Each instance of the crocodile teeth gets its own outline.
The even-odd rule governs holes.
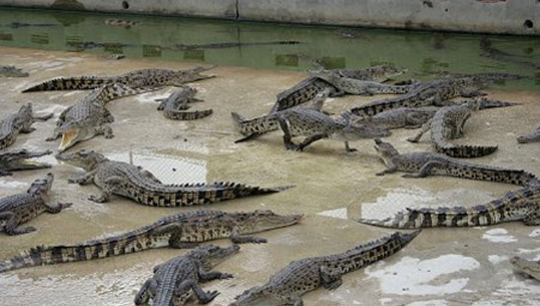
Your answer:
[[[62,139],[58,150],[61,152],[65,151],[66,149],[70,147],[74,144],[73,141],[76,137],[77,135],[77,131],[75,130],[70,130],[62,133]]]

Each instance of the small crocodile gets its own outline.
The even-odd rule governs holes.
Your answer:
[[[431,81],[415,86],[411,92],[397,97],[376,101],[352,109],[349,111],[358,116],[365,117],[369,117],[388,110],[404,107],[442,106],[454,104],[449,99],[459,96],[468,97],[483,95],[479,90],[487,86],[491,82],[481,78],[472,78],[459,78],[455,79]]]
[[[277,95],[277,100],[270,113],[287,109],[310,101],[319,93],[328,88],[336,93],[339,91],[334,86],[320,78],[314,76],[310,76],[292,87],[282,92]],[[406,72],[406,69],[400,69],[384,65],[379,66],[375,66],[362,69],[342,69],[330,70],[344,77],[367,81],[384,82],[391,78],[402,74]],[[331,92],[332,97],[336,95]]]
[[[447,140],[458,138],[463,136],[463,126],[470,117],[472,113],[479,110],[481,105],[481,99],[476,99],[468,102],[456,105],[443,107],[438,111],[430,121],[423,125],[422,129],[414,137],[406,139],[411,142],[418,142],[424,133],[431,130],[431,136],[432,142],[437,152],[446,154],[453,157],[468,158],[485,156],[490,154],[497,150],[498,146],[486,146],[454,145]]]
[[[375,139],[375,149],[388,168],[376,174],[380,176],[398,171],[407,172],[403,177],[415,178],[426,177],[430,175],[443,175],[476,180],[496,182],[525,186],[532,184],[540,184],[537,177],[533,174],[522,170],[517,170],[467,163],[455,158],[449,157],[443,154],[430,152],[416,152],[400,154],[392,144],[383,141],[379,139]]]
[[[219,43],[199,44],[177,44],[171,47],[170,50],[181,51],[186,51],[204,49],[212,49],[233,48],[251,46],[277,45],[296,45],[302,43],[298,41],[268,41],[266,42],[223,42]]]
[[[0,76],[11,77],[28,77],[29,75],[29,73],[21,71],[23,70],[18,68],[17,68],[14,66],[8,66],[0,65]]]
[[[102,203],[107,202],[112,194],[114,194],[131,199],[138,203],[149,206],[166,207],[201,205],[243,197],[280,192],[291,187],[263,188],[228,182],[223,182],[208,184],[165,185],[160,182],[149,172],[141,168],[127,163],[109,160],[101,154],[93,151],[82,150],[78,152],[58,154],[57,159],[82,168],[86,171],[85,175],[70,179],[69,183],[87,184],[93,181],[103,192],[98,196],[90,195],[89,200]]]
[[[540,126],[536,131],[530,134],[519,136],[517,139],[518,143],[525,143],[536,142],[540,142]]]
[[[211,292],[209,291],[205,292],[199,285],[200,282],[205,282],[233,278],[231,274],[214,271],[210,271],[212,268],[239,251],[240,247],[236,244],[227,248],[223,248],[216,246],[210,245],[199,246],[188,254],[176,257],[167,262],[154,267],[154,276],[146,281],[136,295],[135,300],[135,305],[147,305],[151,299],[153,306],[168,306],[172,305],[179,306],[184,305],[190,298],[194,294],[198,301],[204,305],[210,302],[220,293],[216,291]]]
[[[228,306],[276,305],[289,305],[300,306],[304,305],[301,296],[320,287],[330,290],[336,289],[342,285],[342,275],[365,267],[394,254],[403,248],[418,235],[420,231],[409,233],[396,232],[390,235],[360,245],[342,253],[320,257],[312,257],[294,261],[270,277],[268,282],[264,285],[251,288],[235,298],[235,301]]]
[[[349,147],[349,141],[354,141],[362,139],[388,136],[392,133],[388,129],[374,125],[353,123],[349,118],[345,117],[334,119],[327,115],[315,110],[307,108],[290,109],[286,112],[280,112],[278,116],[278,122],[284,134],[283,138],[286,149],[301,151],[310,144],[318,140],[325,138],[340,141],[344,141],[347,153],[357,150]],[[294,144],[291,139],[296,136],[308,136],[300,145]]]
[[[35,227],[21,227],[20,225],[29,221],[46,212],[51,214],[55,214],[66,208],[71,206],[71,203],[59,203],[55,206],[51,206],[46,203],[48,197],[47,193],[51,189],[54,178],[53,173],[48,173],[44,179],[36,179],[25,193],[17,194],[0,199],[0,229],[10,235],[20,235],[36,231]]]
[[[229,238],[234,243],[265,243],[266,239],[247,235],[289,226],[296,224],[301,221],[303,215],[278,215],[269,210],[263,211],[241,212],[201,211],[203,210],[166,216],[147,226],[106,238],[92,240],[72,245],[39,246],[23,252],[0,264],[0,273],[21,268],[90,260],[117,256],[152,249],[168,247],[177,249],[184,248],[193,248],[203,242],[224,238]]]
[[[314,110],[322,112],[322,108],[325,101],[329,96],[332,91],[330,88],[327,88],[316,95],[314,99],[308,103],[302,104],[289,109],[282,110],[249,120],[240,114],[233,112],[231,114],[234,120],[240,128],[240,131],[245,137],[234,142],[237,143],[253,139],[269,132],[279,129],[279,122],[278,118],[281,113],[292,111],[297,108],[310,108]]]
[[[18,112],[14,114],[11,114],[4,118],[0,123],[0,150],[4,149],[14,144],[20,132],[21,133],[31,133],[36,129],[30,126],[35,122],[36,119],[46,121],[54,115],[52,113],[41,116],[37,116],[33,115],[32,106],[31,102],[26,104],[22,105]]]
[[[528,260],[521,258],[518,256],[514,256],[510,261],[510,262],[516,271],[522,274],[540,281],[540,261],[534,261]]]
[[[115,26],[120,27],[129,28],[138,24],[137,22],[119,19],[113,18],[107,18],[109,19],[105,19],[103,23],[106,25]]]
[[[176,91],[169,96],[168,98],[164,99],[158,99],[155,101],[161,102],[157,110],[163,111],[163,114],[166,118],[174,120],[194,120],[206,117],[212,114],[212,109],[208,109],[208,110],[188,112],[183,110],[190,108],[189,103],[194,102],[201,102],[204,100],[199,100],[194,97],[197,93],[196,89],[188,86],[184,86],[181,90]]]
[[[142,69],[133,71],[119,76],[103,77],[93,77],[84,76],[80,77],[58,78],[47,81],[23,90],[22,92],[49,91],[56,90],[83,90],[94,89],[106,85],[110,85],[116,83],[125,85],[134,89],[141,88],[147,88],[158,89],[165,86],[181,86],[185,83],[206,79],[214,77],[213,75],[202,75],[201,72],[208,70],[212,68],[194,67],[196,68],[185,70],[155,69]]]
[[[500,198],[484,204],[474,206],[469,208],[460,206],[456,207],[422,208],[408,208],[404,211],[398,213],[393,217],[382,220],[359,219],[358,222],[366,224],[384,227],[410,229],[414,228],[435,227],[465,227],[484,226],[498,224],[504,222],[519,221],[523,221],[525,225],[530,226],[540,225],[540,185],[531,185],[516,191],[509,191]]]
[[[50,168],[51,166],[50,164],[34,162],[26,159],[37,158],[53,153],[51,150],[42,151],[38,152],[31,152],[25,149],[18,149],[7,152],[0,152],[0,176],[12,175],[11,171],[17,171]]]

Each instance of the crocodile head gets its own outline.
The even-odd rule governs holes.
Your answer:
[[[27,191],[27,193],[32,194],[44,194],[48,192],[51,188],[54,180],[54,175],[51,173],[47,173],[45,177],[46,178],[37,179],[33,182]]]
[[[0,75],[2,75],[8,77],[28,77],[29,75],[29,73],[21,71],[23,70],[18,68],[17,68],[14,66],[0,66]]]
[[[400,154],[399,153],[391,143],[385,142],[378,138],[376,138],[375,141],[375,145],[374,147],[377,152],[384,162],[388,165],[388,161],[390,161],[394,156],[398,156]]]
[[[331,83],[335,82],[342,78],[340,74],[335,71],[331,70],[323,69],[320,69],[316,70],[310,70],[308,71],[311,75],[322,79]]]
[[[179,73],[178,78],[180,83],[185,83],[212,78],[216,77],[214,76],[216,75],[206,75],[200,74],[203,72],[211,69],[215,67],[216,66],[212,66],[207,68],[201,67],[200,66],[192,69],[179,71]]]
[[[101,154],[94,151],[83,150],[73,153],[59,153],[55,156],[57,160],[62,161],[74,166],[82,168],[86,171],[90,171],[94,169],[98,164],[105,160],[106,160],[105,156]]]
[[[234,220],[235,228],[239,234],[245,234],[256,233],[278,228],[285,227],[296,224],[303,219],[303,215],[279,215],[269,210],[256,210],[252,212],[243,212],[227,214]]]
[[[0,153],[0,162],[3,168],[16,170],[29,169],[49,168],[52,166],[48,164],[36,162],[28,159],[35,158],[50,154],[53,152],[49,150],[38,152],[31,152],[25,149],[19,149],[4,153]]]
[[[516,270],[517,271],[530,277],[540,280],[540,263],[536,261],[531,261],[523,259],[517,256],[514,256],[510,261],[513,266]]]
[[[233,245],[227,248],[224,248],[210,244],[206,244],[198,247],[194,250],[188,255],[191,258],[199,261],[208,270],[212,268],[225,260],[230,256],[235,254],[239,252],[240,248],[237,244]]]
[[[530,134],[519,136],[517,139],[518,143],[527,143],[536,142],[540,141],[540,128],[538,128],[536,132]]]
[[[76,143],[93,138],[97,132],[95,128],[92,124],[85,124],[85,122],[72,122],[66,122],[60,126],[55,129],[55,133],[62,134],[62,139],[58,149],[59,152],[63,152],[75,145]]]

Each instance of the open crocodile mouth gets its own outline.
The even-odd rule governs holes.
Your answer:
[[[78,134],[77,130],[70,130],[62,132],[62,139],[59,148],[58,147],[59,152],[63,152],[64,151],[75,144],[75,138],[76,140]]]

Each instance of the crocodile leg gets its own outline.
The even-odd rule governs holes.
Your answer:
[[[324,266],[321,266],[319,270],[322,285],[325,289],[332,290],[336,289],[341,286],[343,282],[342,280],[341,273],[339,273],[339,271],[330,272],[328,268]]]
[[[54,116],[54,113],[45,113],[47,114],[38,115],[34,115],[33,118],[40,121],[46,121]]]
[[[210,282],[208,281],[227,279],[233,278],[233,274],[224,273],[216,271],[206,271],[203,267],[199,267],[199,272],[198,270],[199,278],[200,282]]]
[[[214,298],[220,294],[219,292],[215,291],[205,291],[193,280],[186,280],[181,283],[178,286],[175,290],[175,296],[181,296],[191,289],[199,301],[204,304],[210,303]]]
[[[153,279],[148,279],[137,293],[134,300],[135,305],[141,305],[146,304],[149,302],[150,298],[156,295],[156,293],[158,285],[156,280],[152,278]]]
[[[406,124],[405,128],[408,129],[414,129],[421,128],[424,123],[425,123],[421,116],[419,115],[412,114],[408,114],[406,117]]]
[[[423,178],[428,176],[432,174],[432,170],[439,168],[441,168],[445,165],[443,163],[436,161],[430,161],[426,163],[425,163],[419,171],[418,173],[407,173],[403,175],[402,176],[402,177],[409,178]]]
[[[36,229],[36,228],[30,226],[28,227],[20,227],[18,223],[17,216],[12,212],[2,212],[4,213],[0,213],[0,220],[6,220],[5,228],[5,232],[9,235],[19,235],[29,233],[37,230]]]
[[[430,120],[424,124],[419,132],[413,137],[408,138],[406,139],[410,142],[416,143],[419,142],[419,141],[426,132],[430,130],[431,126],[431,121],[433,120]]]
[[[346,152],[355,152],[358,150],[349,146],[349,142],[347,141],[343,142],[345,143],[345,146]]]
[[[101,203],[108,202],[110,197],[117,188],[120,185],[126,180],[118,176],[113,176],[108,178],[107,178],[105,182],[104,181],[101,187],[100,185],[102,193],[98,196],[92,195],[88,198],[89,200],[94,202]]]
[[[284,134],[283,139],[285,146],[287,150],[298,150],[298,146],[292,142],[292,137],[289,128],[289,123],[287,119],[282,116],[279,116],[278,119],[279,124]]]
[[[284,305],[303,306],[304,305],[303,301],[300,296],[296,295],[290,295],[286,296],[278,297],[281,301],[281,302],[284,303],[279,305]]]
[[[51,214],[56,214],[60,212],[62,210],[71,206],[72,206],[72,203],[56,203],[58,204],[54,206],[46,205],[46,211]]]
[[[299,151],[303,151],[303,149],[312,143],[318,140],[322,139],[326,137],[326,135],[322,134],[316,134],[308,137],[299,145],[298,144],[297,150]]]
[[[110,139],[114,137],[113,131],[111,127],[107,124],[104,124],[96,128],[96,135],[104,135],[105,138]]]
[[[397,171],[397,167],[396,165],[392,163],[391,165],[388,165],[386,169],[375,174],[378,176],[382,176],[386,174],[393,173]]]
[[[236,244],[251,243],[259,244],[260,243],[265,243],[268,241],[264,238],[257,237],[251,236],[244,236],[236,234],[233,234],[230,238],[232,242]]]
[[[156,183],[161,184],[163,183],[149,171],[147,170],[145,170],[140,167],[139,167],[141,171],[140,172],[140,173],[142,176],[147,178]]]

